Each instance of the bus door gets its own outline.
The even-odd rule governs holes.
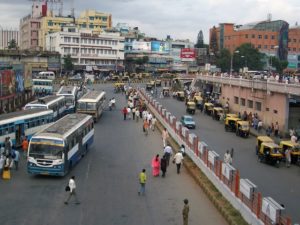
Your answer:
[[[82,144],[82,140],[83,140],[80,134],[77,138],[78,142],[78,146],[80,154],[80,158],[81,158],[86,154],[85,149]]]
[[[16,147],[18,147],[22,145],[22,140],[23,134],[25,134],[24,128],[24,124],[15,124],[15,133]]]

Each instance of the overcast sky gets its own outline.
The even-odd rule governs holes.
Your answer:
[[[164,38],[168,35],[175,39],[189,39],[195,43],[198,31],[203,30],[205,42],[208,43],[208,34],[209,28],[220,23],[225,22],[240,24],[257,21],[266,20],[268,13],[272,13],[272,19],[275,20],[281,19],[287,21],[292,27],[298,21],[300,25],[300,0],[74,0],[74,4],[77,17],[80,11],[87,9],[95,9],[102,12],[108,12],[112,14],[113,22],[113,26],[120,22],[126,22],[132,27],[138,27],[149,36]],[[20,18],[30,13],[32,1],[28,0],[0,0],[0,25],[4,28],[18,28]],[[64,14],[70,14],[70,0],[64,0]]]

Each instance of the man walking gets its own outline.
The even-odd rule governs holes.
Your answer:
[[[162,158],[161,157],[160,165],[162,173],[162,177],[166,177],[165,176],[167,169],[167,162],[166,157],[164,154]]]
[[[140,191],[137,193],[140,195],[145,195],[145,187],[147,178],[146,174],[146,170],[144,168],[141,173],[139,175]]]
[[[181,165],[183,160],[183,156],[181,152],[180,151],[176,153],[173,160],[174,160],[177,168],[177,174],[181,173],[180,172]]]
[[[168,132],[166,128],[164,128],[164,131],[163,129],[162,133],[163,147],[167,147],[166,146],[167,139],[169,136]]]
[[[164,154],[166,158],[167,164],[168,167],[169,165],[169,163],[172,152],[172,147],[168,145],[164,148]]]
[[[68,184],[70,191],[69,195],[67,199],[64,203],[67,205],[71,197],[74,196],[75,200],[75,204],[80,204],[80,203],[77,198],[76,191],[76,189],[75,176],[72,176],[69,181],[69,184]]]
[[[20,155],[19,151],[18,151],[14,149],[12,151],[14,152],[13,155],[14,156],[13,159],[15,165],[15,169],[18,170],[19,161],[20,159]]]
[[[184,199],[184,207],[182,211],[183,219],[183,225],[188,225],[188,218],[189,210],[188,199]]]

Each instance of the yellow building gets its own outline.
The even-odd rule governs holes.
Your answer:
[[[53,33],[61,31],[63,26],[72,24],[76,24],[79,29],[84,29],[91,30],[96,33],[101,33],[104,29],[112,27],[112,18],[111,14],[106,13],[98,12],[94,10],[85,10],[80,14],[79,18],[75,19],[71,17],[62,17],[54,16],[50,11],[46,17],[42,17],[41,20],[39,34],[39,40],[38,42],[40,47],[44,50],[46,49],[46,35],[49,33]]]

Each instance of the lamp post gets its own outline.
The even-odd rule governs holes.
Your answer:
[[[239,50],[237,50],[233,52],[231,56],[231,60],[230,69],[230,75],[232,75],[233,65],[233,57],[235,53],[239,53]]]

